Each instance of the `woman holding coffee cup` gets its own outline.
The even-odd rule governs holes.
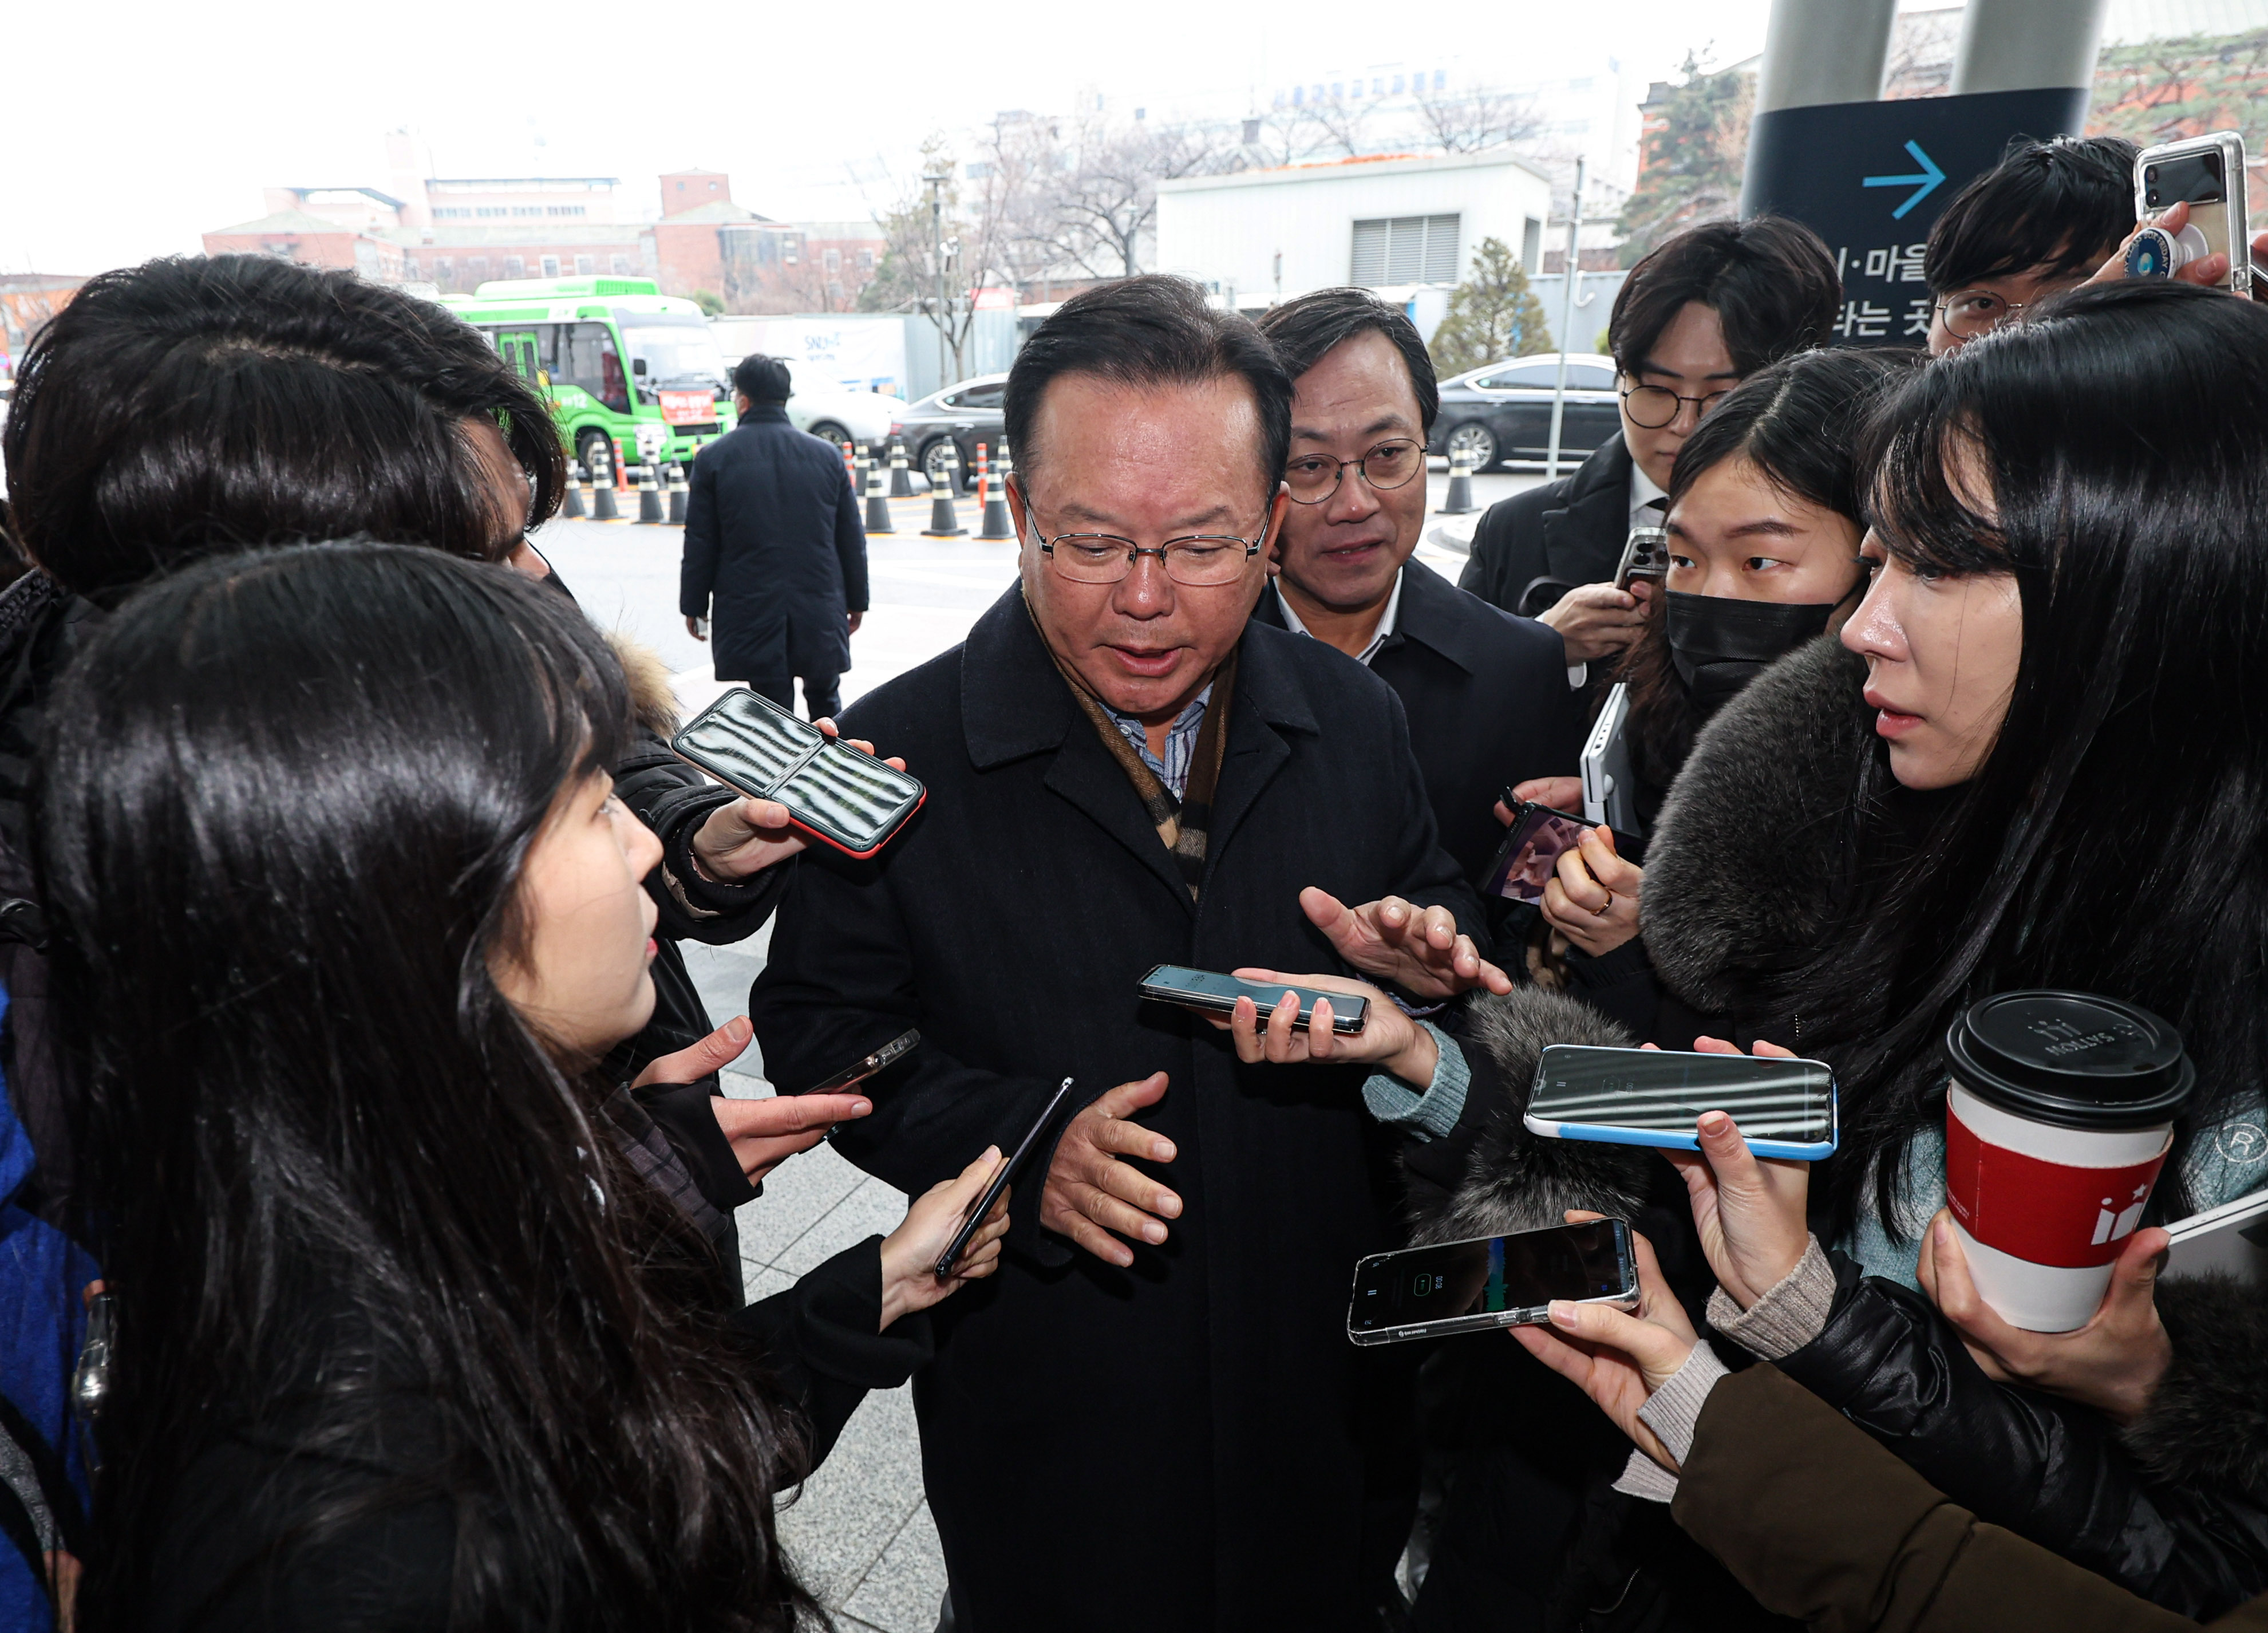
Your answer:
[[[2223,1607],[2268,1585],[2268,1445],[2258,1403],[2268,1397],[2268,1312],[2257,1293],[2150,1287],[2149,1244],[2122,1215],[2171,1220],[2268,1186],[2258,1064],[2268,1056],[2268,309],[2161,283],[2083,291],[1901,381],[1873,415],[1868,593],[1839,636],[1794,654],[1741,693],[1699,737],[1649,842],[1642,930],[1663,997],[1639,1035],[1683,1049],[1700,1035],[1776,1039],[1836,1068],[1844,1143],[1810,1189],[1818,1234],[1845,1254],[1819,1336],[1782,1363],[1898,1449],[1955,1498],[2176,1609]],[[2160,1163],[2146,1196],[2115,1198],[2105,1239],[2127,1241],[2099,1316],[2069,1334],[1986,1326],[1930,1225],[1946,1203],[1948,1034],[1980,999],[2030,991],[2105,995],[2161,1018],[2194,1068],[2195,1086],[2160,1122],[2126,1131],[2164,1149],[2110,1164]],[[1613,1042],[1612,1031],[1532,991],[1482,1004],[1475,1079],[1525,1084],[1542,1042]],[[1924,1238],[1926,1271],[2000,1371],[2102,1402],[2150,1400],[2120,1447],[2095,1408],[1995,1385],[1913,1289]],[[1484,1179],[1440,1212],[1474,1235],[1517,1201]],[[1483,1142],[1476,1174],[1530,1164],[1515,1116]],[[1601,1148],[1593,1157],[1600,1194],[1644,1195],[1630,1157]]]

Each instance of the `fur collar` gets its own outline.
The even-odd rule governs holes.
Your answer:
[[[2146,1412],[2121,1437],[2149,1474],[2169,1485],[2232,1492],[2256,1505],[2268,1506],[2268,1300],[2262,1289],[2217,1274],[2159,1282],[2156,1304],[2173,1346],[2174,1360]]]
[[[679,706],[669,670],[656,652],[619,632],[610,632],[606,638],[623,671],[637,724],[666,742],[677,731],[680,721]]]
[[[1751,683],[1705,727],[1667,799],[1647,846],[1640,921],[1647,955],[1666,987],[1704,1015],[1749,1011],[1755,1007],[1767,962],[1811,944],[1828,925],[1837,882],[1848,872],[1848,812],[1871,738],[1872,714],[1860,696],[1865,667],[1832,637],[1822,637],[1786,657]]]

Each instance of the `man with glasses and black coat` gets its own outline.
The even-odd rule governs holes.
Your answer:
[[[1408,1422],[1407,1378],[1345,1336],[1350,1281],[1359,1258],[1399,1244],[1399,1152],[1412,1129],[1447,1147],[1465,1137],[1466,1082],[1436,1075],[1450,1056],[1382,994],[1326,1065],[1243,1064],[1229,1033],[1138,990],[1152,965],[1362,973],[1429,1006],[1476,983],[1510,989],[1462,933],[1479,905],[1441,847],[1397,699],[1380,679],[1313,641],[1251,619],[1284,509],[1292,385],[1269,342],[1184,280],[1145,276],[1108,283],[1070,299],[1023,345],[1005,388],[1020,574],[958,647],[867,694],[844,715],[843,732],[888,742],[928,782],[927,806],[868,864],[806,857],[791,885],[750,1009],[769,1075],[789,1090],[816,1083],[912,1026],[920,1046],[864,1084],[873,1112],[835,1136],[843,1156],[899,1188],[919,1193],[989,1142],[1012,1150],[1068,1076],[1075,1111],[1014,1188],[1002,1271],[937,1327],[937,1357],[915,1380],[927,1493],[948,1565],[954,1625],[983,1633],[1376,1629],[1380,1612],[1364,1550],[1366,1451],[1380,1423]]]
[[[1645,622],[1646,585],[1634,594],[1616,589],[1611,580],[1631,528],[1660,523],[1675,456],[1707,409],[1748,374],[1784,356],[1825,343],[1840,307],[1841,288],[1833,258],[1813,231],[1785,218],[1705,223],[1669,238],[1631,269],[1611,308],[1609,344],[1617,368],[1622,426],[1571,476],[1493,505],[1477,526],[1460,587],[1508,612],[1537,618],[1559,632],[1565,645],[1570,684],[1584,685],[1589,665],[1616,657]]]

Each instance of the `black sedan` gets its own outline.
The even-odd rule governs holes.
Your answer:
[[[963,490],[973,489],[976,481],[977,445],[981,442],[997,453],[1005,432],[1003,403],[1006,374],[996,373],[963,381],[909,405],[895,418],[892,434],[904,441],[911,464],[926,474],[933,485],[942,482],[952,450],[957,450]]]
[[[1469,372],[1440,382],[1440,408],[1429,445],[1429,454],[1471,455],[1476,470],[1491,470],[1505,463],[1541,463],[1548,457],[1553,397],[1559,360],[1556,353],[1508,360]],[[1582,460],[1620,428],[1615,367],[1611,358],[1592,354],[1569,354],[1560,445],[1563,462]]]

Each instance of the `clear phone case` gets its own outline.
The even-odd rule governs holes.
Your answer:
[[[796,827],[855,858],[871,857],[883,846],[926,798],[920,780],[821,733],[819,728],[752,691],[737,687],[704,710],[671,740],[676,754],[743,794],[777,801],[787,807]]]

